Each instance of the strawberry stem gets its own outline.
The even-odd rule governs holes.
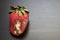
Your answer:
[[[19,12],[19,16],[22,16],[22,14],[20,10]]]
[[[10,9],[13,10],[17,9],[13,6],[11,5],[10,5]]]
[[[25,10],[24,12],[23,8],[21,8],[21,12],[24,14],[25,14]]]
[[[22,7],[18,5],[18,9],[19,8],[21,12],[25,14],[25,12],[23,8],[24,7]]]
[[[29,13],[29,10],[27,9],[23,6],[22,8],[23,8],[25,12]]]

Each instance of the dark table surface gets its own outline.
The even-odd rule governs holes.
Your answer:
[[[0,8],[1,8],[0,12],[1,10],[0,16],[1,18],[0,21],[1,19],[0,26],[1,24],[0,29],[0,39],[3,40],[60,40],[60,0],[2,0],[0,1],[1,5]],[[29,16],[30,23],[29,21],[29,26],[26,33],[23,33],[26,35],[22,35],[25,37],[20,38],[16,38],[11,35],[10,36],[9,29],[9,13],[8,15],[9,9],[9,5],[16,5],[14,6],[18,5],[22,5],[26,7],[30,12],[30,18]]]

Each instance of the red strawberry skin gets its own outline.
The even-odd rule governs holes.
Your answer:
[[[18,13],[12,12],[9,17],[10,25],[10,32],[13,33],[15,29],[14,25],[16,21],[17,21],[19,16],[18,17]]]
[[[22,24],[20,28],[22,32],[26,29],[25,28],[24,26],[26,25]]]
[[[10,21],[10,24],[14,24],[17,19],[18,21],[18,16],[19,18],[18,13],[12,12],[9,17]]]
[[[13,33],[15,29],[14,25],[10,25],[10,32]]]
[[[19,16],[19,19],[22,23],[24,20],[24,16],[22,15],[23,16]]]
[[[26,18],[27,20],[29,16],[26,12],[24,15],[25,20]]]
[[[24,32],[26,28],[28,21],[28,19],[24,19],[22,23],[20,28],[22,32]]]

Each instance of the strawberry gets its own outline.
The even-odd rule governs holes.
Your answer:
[[[18,8],[12,7],[11,5],[12,12],[11,12],[9,17],[10,23],[10,31],[12,34],[17,36],[18,35],[19,35],[25,31],[27,23],[29,22],[27,21],[29,17],[29,14],[27,13],[28,11],[22,7],[18,6]],[[19,24],[20,22],[20,26]],[[26,13],[26,11],[27,11],[27,12]]]

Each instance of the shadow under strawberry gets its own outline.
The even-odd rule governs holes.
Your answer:
[[[27,35],[29,30],[29,26],[30,22],[28,20],[27,26],[24,32],[18,36],[16,36],[11,33],[10,34],[15,38],[22,39],[20,38],[25,38]]]

